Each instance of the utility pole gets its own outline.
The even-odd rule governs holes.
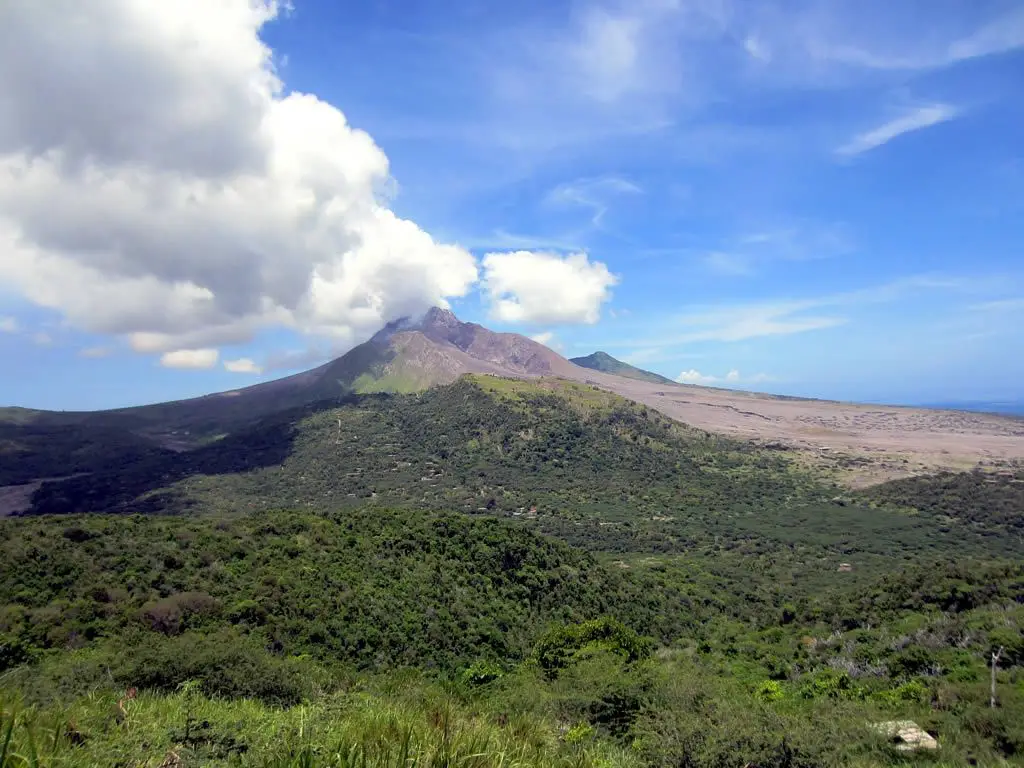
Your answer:
[[[996,708],[996,678],[997,666],[1004,649],[1001,645],[997,651],[992,652],[991,657],[991,676],[990,699],[990,708]]]

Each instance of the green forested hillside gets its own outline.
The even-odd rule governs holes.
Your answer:
[[[1018,534],[1007,535],[1007,519],[1020,521],[1024,513],[1012,498],[999,518],[975,504],[976,513],[951,517],[937,508],[911,508],[889,500],[899,485],[851,496],[801,470],[783,454],[691,429],[644,407],[587,386],[565,382],[533,382],[475,377],[417,395],[367,395],[280,415],[191,452],[165,455],[43,486],[35,496],[34,513],[113,512],[246,514],[276,508],[335,511],[371,504],[413,510],[457,511],[512,519],[580,547],[620,557],[702,555],[714,557],[717,570],[728,571],[741,590],[750,568],[788,580],[788,590],[806,591],[837,580],[852,582],[891,569],[891,558],[940,559],[950,556],[1024,556],[1024,542]],[[855,572],[836,576],[842,562],[852,563]],[[995,478],[1005,486],[1013,478]]]
[[[848,493],[798,468],[785,453],[702,433],[608,393],[574,383],[472,377],[416,395],[363,395],[280,413],[188,452],[144,451],[124,465],[83,465],[81,476],[42,485],[30,516],[0,520],[0,750],[0,765],[549,766],[869,766],[917,763],[1004,765],[1024,762],[1024,554],[1020,473],[939,475]],[[872,722],[912,719],[940,740],[938,758],[906,755],[869,727]],[[991,654],[998,651],[996,707],[989,707]]]
[[[884,484],[863,492],[862,496],[876,502],[896,507],[916,510],[943,520],[978,530],[991,537],[1020,540],[1024,535],[1024,471],[1003,470],[998,473],[987,473],[977,470],[963,473],[942,472],[936,475],[909,478]]]
[[[998,764],[1021,756],[1024,572],[1019,563],[897,569],[855,591],[840,585],[786,602],[755,572],[740,600],[729,600],[727,583],[700,557],[617,567],[500,520],[369,508],[328,514],[263,512],[227,520],[204,516],[50,516],[2,521],[0,600],[0,715],[13,724],[13,744],[25,756],[30,733],[54,764],[159,764],[174,751],[183,764],[320,765],[403,765],[402,748],[435,766],[458,754],[475,765],[555,765],[825,766],[901,764],[901,757],[867,727],[870,722],[911,717],[939,737],[947,763]],[[1002,647],[997,709],[988,709],[987,655]]]
[[[571,358],[570,362],[582,367],[628,378],[656,383],[675,385],[677,382],[660,375],[634,366],[619,360],[601,351],[582,357]]]
[[[370,508],[323,516],[268,511],[226,522],[209,518],[107,517],[35,518],[9,522],[0,552],[6,565],[0,575],[0,592],[10,603],[3,634],[8,653],[36,651],[154,631],[171,637],[220,625],[259,635],[262,643],[289,655],[308,654],[369,669],[402,666],[453,669],[477,659],[522,660],[540,631],[551,622],[570,622],[610,613],[665,641],[693,622],[679,593],[668,590],[644,596],[621,570],[600,566],[591,555],[495,520]]]

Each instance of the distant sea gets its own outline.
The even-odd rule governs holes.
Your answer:
[[[1024,401],[952,401],[954,402],[931,403],[923,404],[923,407],[942,409],[948,409],[992,413],[999,413],[1024,417]]]

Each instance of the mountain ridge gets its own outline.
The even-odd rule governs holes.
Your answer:
[[[352,393],[421,391],[435,385],[451,383],[468,372],[512,377],[554,375],[578,380],[584,373],[548,347],[518,334],[494,332],[478,324],[461,322],[450,310],[433,306],[419,319],[404,317],[390,322],[370,338],[338,357],[312,369],[244,387],[179,400],[98,411],[47,411],[14,407],[0,410],[0,423],[66,425],[101,417],[112,425],[153,436],[163,433],[214,435],[219,429],[252,421],[273,412],[340,397]]]
[[[678,383],[669,378],[653,372],[645,370],[619,360],[602,351],[597,351],[586,356],[570,358],[570,362],[580,367],[612,374],[617,376],[655,383],[674,385]]]
[[[981,414],[807,400],[681,384],[660,377],[652,381],[637,375],[646,373],[604,354],[581,359],[597,367],[583,367],[524,335],[494,332],[479,324],[460,321],[450,310],[434,307],[418,318],[398,318],[345,354],[311,370],[233,390],[185,400],[97,412],[50,412],[13,408],[0,409],[0,486],[92,471],[98,467],[148,460],[147,452],[186,451],[239,432],[263,418],[317,404],[334,404],[353,394],[418,393],[474,373],[512,379],[558,378],[611,392],[654,409],[672,419],[706,431],[802,452],[809,461],[855,483],[873,483],[939,469],[965,469],[983,462],[995,466],[1024,459],[1024,428],[1019,419]]]

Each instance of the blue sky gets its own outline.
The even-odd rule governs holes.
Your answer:
[[[1,403],[57,408],[102,407],[179,397],[254,383],[347,349],[396,312],[446,300],[463,319],[538,337],[570,357],[599,350],[683,381],[833,398],[899,402],[1024,399],[1024,6],[1014,0],[937,0],[749,3],[714,0],[525,3],[295,0],[291,10],[266,4],[261,15],[210,19],[201,2],[178,18],[143,19],[130,0],[102,0],[105,16],[152,35],[153,44],[131,49],[104,24],[73,26],[26,5],[13,13],[26,42],[0,66],[23,80],[48,39],[67,35],[75,50],[108,52],[86,81],[73,67],[43,74],[56,86],[126,118],[101,130],[69,110],[55,116],[28,94],[0,117],[0,200],[16,210],[0,227]],[[322,231],[274,212],[304,197],[333,201]],[[269,74],[274,77],[249,124],[219,108]],[[183,177],[191,200],[210,200],[211,213],[174,209]],[[137,63],[145,96],[120,81],[125,62]],[[44,119],[63,128],[41,139],[25,127]],[[286,101],[295,122],[263,119]],[[211,74],[204,49],[225,52]],[[201,24],[218,32],[186,46]],[[355,253],[343,264],[325,253]],[[50,173],[30,174],[56,157]]]

